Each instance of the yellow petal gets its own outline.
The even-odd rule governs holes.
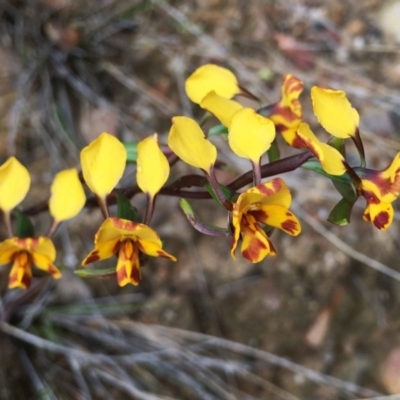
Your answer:
[[[25,198],[30,186],[30,175],[26,168],[14,157],[10,157],[4,164],[0,166],[0,209],[7,213],[11,211],[15,207]]]
[[[107,218],[103,223],[96,234],[95,239],[95,244],[96,246],[110,241],[119,240],[126,238],[134,238],[136,231],[142,224],[119,218]]]
[[[136,286],[139,284],[141,277],[139,261],[139,252],[135,245],[132,241],[128,239],[122,245],[119,251],[118,256],[118,260],[116,270],[118,284],[122,287],[130,283]]]
[[[271,204],[282,206],[287,209],[290,207],[292,198],[289,189],[285,183],[281,178],[276,178],[272,180],[251,188],[242,193],[239,197],[236,204],[242,212],[247,212],[253,204],[257,204],[259,206]]]
[[[21,248],[15,245],[14,240],[15,238],[9,238],[11,239],[7,239],[0,243],[0,265],[3,265],[8,264],[12,262],[15,254],[21,250]]]
[[[314,113],[316,116],[319,122],[327,132],[336,137],[345,139],[355,135],[356,132],[359,125],[359,116],[357,111],[353,108],[348,100],[344,91],[327,89],[314,86],[311,90],[311,95]]]
[[[247,108],[242,108],[233,115],[229,128],[229,137],[228,135],[229,144],[233,152],[240,157],[248,158],[255,163],[257,163],[262,155],[269,149],[271,144],[275,137],[275,126],[271,120],[256,113],[253,109]]]
[[[201,169],[208,173],[215,162],[217,157],[217,151],[215,146],[205,138],[204,134],[200,127],[193,119],[182,116],[172,117],[172,125],[169,133],[168,142],[169,146],[175,154],[188,164]]]
[[[243,106],[236,101],[230,100],[218,95],[215,91],[211,91],[205,96],[201,102],[200,107],[208,111],[216,116],[223,125],[224,125],[228,128],[232,117],[235,112],[243,108]]]
[[[6,253],[5,254],[12,251],[17,252],[21,251],[25,251],[30,254],[34,252],[44,255],[49,258],[53,262],[56,257],[56,250],[54,244],[50,238],[39,236],[41,237],[29,238],[21,238],[15,237],[8,239],[4,241],[0,244],[0,259],[3,260],[2,252]]]
[[[58,279],[61,278],[61,273],[59,270],[53,263],[46,255],[35,252],[32,252],[32,260],[34,265],[38,268],[51,274],[54,279]]]
[[[59,222],[67,220],[77,215],[84,206],[86,198],[82,185],[79,180],[77,169],[69,169],[59,172],[55,177],[51,189],[51,197],[49,201],[49,210],[55,221]]]
[[[275,227],[282,230],[286,233],[293,236],[297,236],[301,231],[301,227],[299,222],[295,215],[286,208],[278,205],[270,204],[272,205],[267,205],[261,206],[259,210],[250,213],[254,216],[257,221],[270,226]]]
[[[225,98],[230,99],[236,94],[240,93],[240,89],[236,77],[230,70],[213,64],[206,64],[199,68],[191,75],[187,79],[185,85],[186,93],[192,102],[199,104],[202,100],[209,92],[214,90],[217,94]]]
[[[143,192],[149,194],[152,198],[156,195],[165,183],[169,176],[170,168],[167,158],[159,148],[157,134],[155,134],[139,142],[137,150],[138,151],[137,166],[137,183],[139,187]]]
[[[282,96],[280,101],[273,108],[273,112],[269,117],[274,123],[278,132],[281,133],[287,143],[292,146],[298,148],[304,147],[304,144],[298,140],[296,132],[297,129],[302,120],[302,108],[299,97],[302,92],[304,87],[303,82],[290,74],[285,76],[282,86]]]
[[[85,181],[93,193],[103,199],[109,194],[116,185],[122,176],[126,165],[127,153],[123,144],[115,137],[107,133],[102,133],[99,137],[88,146],[81,151],[81,161],[83,176]]]
[[[371,222],[374,226],[380,230],[386,230],[390,226],[393,221],[394,216],[394,212],[392,204],[383,202],[377,203],[378,204],[372,203],[368,204],[363,216],[364,220]]]
[[[400,152],[395,157],[390,165],[384,171],[362,170],[359,172],[364,175],[366,179],[362,179],[362,188],[364,191],[371,192],[381,201],[388,203],[395,201],[398,197],[400,193]],[[368,197],[364,195],[364,197]]]
[[[95,249],[91,251],[83,261],[81,265],[84,266],[94,262],[103,260],[111,257],[118,252],[121,244],[119,236],[118,238],[100,243],[96,244]]]
[[[347,171],[343,163],[344,158],[339,151],[325,143],[320,142],[314,134],[306,123],[301,123],[299,127],[297,132],[299,139],[303,141],[306,146],[319,160],[324,171],[329,174],[338,176],[342,175]]]
[[[23,251],[15,256],[14,262],[9,275],[9,282],[8,286],[10,289],[18,287],[26,289],[30,286],[31,279],[32,277],[31,262],[29,254]]]
[[[39,238],[34,238],[20,239],[20,241],[24,240],[28,241],[27,245],[30,250],[34,253],[36,253],[42,255],[46,257],[53,263],[56,258],[56,250],[53,242],[50,238],[46,237],[37,237]]]

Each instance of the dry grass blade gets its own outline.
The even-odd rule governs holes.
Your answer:
[[[317,220],[309,214],[298,204],[294,201],[292,208],[296,215],[308,223],[313,229],[324,237],[346,255],[362,263],[367,266],[376,270],[400,282],[400,273],[390,268],[382,263],[367,256],[366,255],[355,250],[350,246],[345,243],[334,234],[327,229]]]

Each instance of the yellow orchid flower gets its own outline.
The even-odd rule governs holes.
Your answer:
[[[56,257],[56,251],[53,243],[50,238],[46,237],[26,238],[22,238],[12,237],[0,243],[0,265],[13,264],[9,276],[9,288],[13,288],[20,287],[26,289],[30,286],[32,275],[32,265],[51,274],[53,278],[57,279],[61,277],[61,273],[53,263]]]
[[[327,132],[336,137],[344,139],[355,136],[358,130],[359,122],[359,113],[353,108],[348,100],[344,91],[321,88],[321,87],[314,86],[311,90],[311,96],[314,113],[320,123]]]
[[[109,258],[118,253],[118,260],[116,268],[117,279],[119,286],[124,286],[129,283],[135,285],[139,284],[141,277],[139,259],[139,252],[155,257],[164,257],[176,262],[175,257],[165,252],[162,248],[162,244],[160,239],[156,232],[148,226],[140,223],[136,223],[128,220],[116,218],[107,218],[103,223],[96,234],[95,239],[95,248],[85,259],[81,264],[84,266],[93,262]]]
[[[289,74],[285,75],[281,90],[282,94],[281,100],[272,107],[272,114],[268,116],[274,123],[277,131],[282,134],[283,137],[288,144],[296,148],[304,148],[304,143],[298,140],[296,131],[302,121],[302,107],[299,98],[304,88],[303,82],[294,76]]]
[[[190,100],[199,105],[203,99],[209,92],[214,90],[219,95],[228,99],[241,92],[236,77],[230,70],[213,64],[207,64],[200,67],[191,75],[187,79],[185,83],[185,90]]]
[[[170,171],[170,167],[167,158],[159,148],[157,133],[139,142],[137,150],[138,154],[137,161],[137,183],[140,189],[151,197],[154,197],[159,191],[168,179]]]
[[[85,203],[86,197],[76,169],[70,169],[59,172],[54,179],[51,188],[51,197],[49,201],[49,210],[54,219],[58,223],[67,220],[76,216],[82,209]]]
[[[29,189],[31,180],[29,173],[25,167],[14,157],[10,157],[5,163],[0,166],[0,208],[4,213],[8,213],[20,203],[25,197]]]
[[[235,112],[243,108],[243,106],[236,101],[230,100],[218,95],[215,91],[211,91],[204,97],[200,104],[200,107],[208,111],[216,116],[221,122],[221,123],[227,127],[229,127],[231,119]]]
[[[347,171],[343,163],[345,160],[339,151],[325,143],[320,142],[318,138],[314,134],[307,123],[301,123],[297,131],[297,136],[304,144],[319,160],[324,171],[329,174],[338,176],[342,175]]]
[[[243,108],[235,112],[231,119],[228,129],[229,130],[228,141],[233,152],[240,157],[246,158],[250,160],[254,163],[258,163],[262,155],[270,148],[271,144],[275,138],[275,126],[271,120],[258,114],[252,108]]]
[[[247,190],[241,194],[234,205],[232,217],[233,233],[233,240],[231,246],[231,255],[235,259],[235,251],[241,235],[242,240],[241,251],[244,258],[253,263],[259,262],[264,259],[267,255],[275,255],[276,252],[270,240],[260,224],[264,224],[270,226],[278,228],[291,235],[296,236],[301,232],[301,227],[297,218],[288,209],[291,203],[291,195],[289,189],[281,178],[277,178],[267,182],[263,183]]]
[[[206,139],[204,134],[201,128],[193,119],[182,116],[172,117],[172,124],[168,138],[168,145],[176,155],[188,164],[201,169],[209,174],[217,158],[217,149],[210,141]]]
[[[368,169],[357,169],[357,173],[361,178],[361,193],[367,202],[367,206],[363,216],[364,220],[371,222],[376,227],[381,230],[385,230],[389,227],[393,220],[394,212],[392,204],[398,197],[400,193],[400,151],[395,157],[391,164],[385,169],[381,171],[376,171]]]
[[[116,185],[122,176],[126,165],[127,153],[123,144],[115,137],[107,133],[102,133],[100,136],[81,151],[81,159],[82,171],[84,179],[91,191],[104,201],[108,195]]]

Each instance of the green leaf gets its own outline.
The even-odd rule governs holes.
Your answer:
[[[106,269],[79,269],[74,271],[74,273],[78,276],[83,278],[90,277],[94,277],[109,276],[115,274],[116,272],[115,268],[110,268]]]
[[[137,147],[139,142],[126,142],[128,143],[124,143],[127,153],[127,163],[136,163],[137,159]]]
[[[325,172],[322,167],[319,161],[315,160],[309,160],[304,163],[303,163],[301,167],[307,169],[311,170],[319,174],[327,177],[333,181],[338,182],[349,184],[352,182],[350,178],[346,173],[340,176],[337,176],[331,175]]]
[[[215,136],[220,135],[227,135],[228,133],[228,128],[221,124],[214,126],[208,130],[208,134],[207,137]]]
[[[117,200],[117,217],[123,219],[129,220],[135,222],[139,222],[139,218],[137,210],[130,202],[130,200],[124,195],[120,193],[119,192],[116,196]]]
[[[279,160],[280,158],[280,153],[278,145],[276,140],[274,140],[271,145],[267,152],[269,158],[269,162],[273,162]]]
[[[18,210],[14,210],[13,213],[16,219],[16,236],[20,238],[33,237],[34,237],[34,227],[31,221],[28,216],[27,216],[20,211]]]
[[[350,222],[350,218],[352,209],[355,203],[355,201],[353,202],[349,202],[345,199],[341,199],[335,206],[331,211],[328,218],[328,221],[336,225],[343,226],[348,225]]]

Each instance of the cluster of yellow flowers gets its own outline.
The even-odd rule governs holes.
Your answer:
[[[262,156],[276,144],[276,132],[280,133],[287,144],[306,151],[300,165],[307,162],[309,168],[330,178],[343,198],[332,211],[330,221],[343,225],[348,223],[351,210],[358,197],[363,196],[367,203],[363,218],[381,230],[387,229],[392,222],[394,213],[392,203],[400,194],[400,152],[396,155],[392,163],[381,172],[366,168],[364,150],[359,131],[359,116],[342,91],[315,87],[310,90],[314,113],[322,127],[334,137],[327,143],[321,142],[302,119],[302,108],[298,98],[303,90],[303,82],[291,75],[286,75],[283,82],[281,99],[276,103],[256,110],[243,106],[232,97],[253,96],[240,86],[234,74],[229,70],[210,63],[197,69],[186,81],[186,93],[192,101],[217,118],[226,129],[229,146],[236,155],[249,160],[253,173],[253,186],[240,193],[230,191],[219,184],[215,175],[217,148],[206,136],[201,127],[195,120],[184,116],[174,116],[168,138],[168,147],[184,162],[201,170],[209,182],[210,192],[228,211],[230,225],[224,230],[217,230],[198,222],[187,203],[181,206],[194,227],[204,233],[217,236],[232,236],[231,253],[234,259],[237,246],[241,241],[241,252],[244,258],[254,263],[277,253],[269,237],[272,229],[277,228],[293,236],[301,232],[300,222],[290,210],[291,194],[282,177],[263,182],[263,178],[296,169],[299,165],[292,158],[271,161],[266,167],[260,165]],[[82,266],[117,255],[116,277],[120,287],[130,283],[136,285],[140,282],[140,253],[156,257],[164,257],[174,261],[175,257],[164,251],[159,236],[149,225],[154,209],[155,199],[167,181],[170,173],[170,163],[158,144],[157,134],[147,137],[137,145],[137,162],[136,184],[147,196],[148,204],[143,224],[132,218],[110,217],[107,199],[123,175],[127,160],[126,147],[114,136],[104,133],[81,151],[82,178],[96,197],[105,219],[95,237],[95,249],[83,260]],[[84,206],[86,198],[76,169],[65,170],[57,174],[52,185],[48,208],[53,220],[47,236],[29,237],[13,236],[11,212],[26,197],[30,184],[29,172],[12,156],[0,168],[0,204],[9,237],[0,244],[0,265],[12,264],[9,280],[9,288],[28,288],[32,277],[32,265],[48,272],[56,279],[62,275],[55,265],[56,251],[51,237],[60,223],[77,215]],[[346,161],[344,141],[351,137],[360,155],[360,166],[350,167]],[[318,161],[308,161],[314,155]]]

